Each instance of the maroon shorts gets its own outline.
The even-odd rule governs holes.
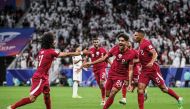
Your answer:
[[[48,82],[48,80],[40,79],[32,78],[32,85],[30,91],[30,95],[36,96],[36,97],[40,95],[42,93],[46,94],[50,92],[49,80]]]
[[[99,85],[100,83],[100,81],[105,81],[106,79],[106,74],[105,69],[102,69],[94,71],[94,75],[96,80]]]
[[[124,83],[124,80],[114,80],[109,78],[108,80],[107,78],[106,84],[105,88],[106,86],[106,90],[112,91],[110,90],[114,87],[120,90],[122,87]]]
[[[159,66],[155,67],[151,70],[153,71],[150,71],[142,70],[141,74],[139,76],[139,81],[137,82],[142,83],[143,83],[147,85],[148,85],[150,80],[152,80],[157,86],[164,85],[165,85],[165,83],[160,70]]]
[[[139,75],[133,75],[133,78],[132,79],[133,83],[138,83],[139,77]]]

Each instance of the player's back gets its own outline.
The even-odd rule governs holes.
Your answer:
[[[54,50],[55,49],[41,49],[38,54],[38,66],[36,71],[34,75],[34,77],[39,78],[48,79],[49,74],[48,73],[49,70],[51,66],[52,62],[54,59],[54,58],[58,56],[59,52]]]

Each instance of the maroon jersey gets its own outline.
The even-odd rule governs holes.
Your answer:
[[[153,68],[158,66],[157,65],[154,61],[154,66],[153,64],[152,68],[148,67],[145,66],[152,60],[152,53],[149,51],[151,50],[155,49],[154,48],[152,44],[149,40],[145,39],[143,39],[139,46],[139,59],[142,66],[142,70],[146,70],[149,71],[150,70],[151,71],[155,69]]]
[[[59,52],[54,50],[55,49],[41,49],[38,54],[38,63],[39,61],[38,67],[35,73],[34,72],[33,78],[35,78],[48,79],[49,75],[49,74],[48,72],[51,66],[52,62],[55,58],[56,57],[58,56]]]
[[[101,47],[97,49],[94,47],[90,49],[91,54],[88,56],[90,57],[92,62],[102,57],[106,54],[106,50],[102,47]],[[100,62],[102,63],[94,64],[93,66],[93,70],[94,72],[100,69],[105,69],[107,65],[107,63],[105,62]]]
[[[134,57],[136,56],[135,52],[133,52],[133,51],[129,49],[123,52],[120,52],[119,47],[117,44],[116,46],[115,46],[109,51],[108,55],[109,57],[114,56],[115,56],[115,59],[114,59],[110,69],[109,71],[108,78],[114,79],[118,80],[116,79],[123,80],[128,80],[128,68],[129,64],[132,64],[133,62]]]

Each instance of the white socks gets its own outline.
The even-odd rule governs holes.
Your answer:
[[[78,82],[74,81],[73,86],[73,96],[77,96],[78,94]]]

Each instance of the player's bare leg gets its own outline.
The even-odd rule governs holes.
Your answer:
[[[119,92],[120,89],[118,89],[114,87],[113,87],[110,93],[109,92],[109,96],[103,108],[104,109],[108,109],[112,104],[114,100],[115,95]]]
[[[51,109],[51,102],[50,93],[46,93],[48,94],[44,94],[44,102],[46,106],[46,109]]]
[[[102,100],[100,105],[105,105],[105,100],[106,96],[105,92],[106,94],[105,90],[105,86],[104,83],[105,85],[105,80],[100,80],[99,88],[100,88],[102,96]]]
[[[31,95],[31,96],[24,98],[14,104],[11,105],[6,108],[9,109],[16,109],[18,107],[25,106],[23,105],[29,104],[35,102],[36,98],[35,96]]]
[[[146,87],[146,84],[142,83],[138,83],[138,101],[139,109],[144,109],[144,95]]]
[[[171,89],[167,87],[166,86],[165,84],[163,85],[158,86],[163,92],[168,94],[173,97],[178,101],[178,109],[183,109],[183,105],[182,107],[183,102],[183,98],[176,94],[176,92]]]

